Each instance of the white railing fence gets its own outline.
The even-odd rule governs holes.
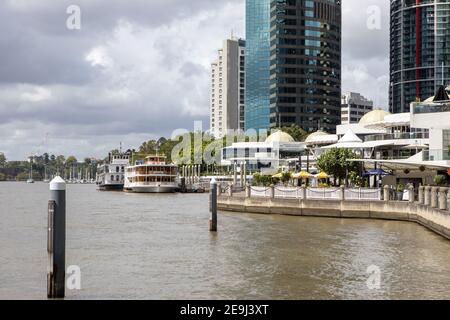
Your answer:
[[[345,200],[382,200],[382,189],[353,188],[346,188],[344,191]],[[342,188],[306,188],[306,199],[317,200],[340,200],[342,195]],[[273,191],[275,198],[292,199],[303,199],[303,195],[304,191],[303,188],[297,187],[282,187],[276,186]],[[250,191],[251,197],[272,197],[272,189],[269,187],[256,187],[252,186]]]
[[[381,189],[377,189],[357,188],[348,188],[350,189],[345,189],[345,199],[350,200],[381,200],[381,196],[382,192]]]
[[[270,197],[270,191],[271,189],[267,187],[250,187],[251,189],[251,196],[254,197]]]

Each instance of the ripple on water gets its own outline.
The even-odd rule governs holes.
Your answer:
[[[226,213],[219,214],[219,233],[215,235],[208,233],[208,195],[138,195],[115,192],[96,192],[95,186],[69,185],[68,192],[67,264],[80,265],[82,272],[82,291],[68,292],[68,299],[209,299],[442,299],[450,297],[450,242],[415,224],[387,221],[347,220]],[[2,253],[0,257],[0,298],[27,298],[46,299],[46,235],[48,186],[43,184],[0,183],[0,208]],[[367,269],[371,264],[381,268],[381,290],[370,291],[365,284],[368,278]]]

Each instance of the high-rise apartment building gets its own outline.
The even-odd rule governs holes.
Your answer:
[[[270,126],[275,127],[296,124],[310,132],[320,129],[329,132],[335,132],[337,126],[341,120],[341,0],[271,0],[270,39],[271,46],[270,71]]]
[[[410,103],[419,100],[424,100],[434,95],[439,85],[450,83],[450,0],[391,0],[390,43],[390,111],[394,113],[408,112],[410,108]]]
[[[244,130],[245,118],[245,40],[232,38],[223,41],[223,48],[218,51],[218,59],[212,64],[211,73],[211,96],[210,119],[210,132],[217,138],[221,138],[231,131]]]
[[[271,0],[246,0],[246,63],[245,67],[246,75],[245,86],[246,90],[245,103],[246,108],[245,115],[245,129],[263,130],[270,128],[270,6]]]
[[[341,124],[345,125],[346,124],[353,124],[358,123],[365,114],[373,110],[374,106],[373,101],[366,98],[358,93],[350,92],[342,95],[341,102]]]

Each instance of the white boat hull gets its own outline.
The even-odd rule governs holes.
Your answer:
[[[133,187],[127,187],[124,189],[126,192],[135,193],[175,193],[179,187],[175,186],[135,186]]]

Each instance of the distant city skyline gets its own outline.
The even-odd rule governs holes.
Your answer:
[[[222,42],[233,30],[236,37],[245,38],[245,0],[216,1],[198,0],[189,1],[139,0],[123,2],[117,0],[75,1],[57,1],[43,0],[38,2],[20,1],[5,1],[0,4],[0,28],[9,31],[0,37],[0,148],[9,160],[21,160],[32,154],[43,153],[73,155],[81,159],[88,157],[102,158],[112,149],[118,148],[120,142],[126,147],[137,148],[144,141],[162,136],[170,136],[173,130],[180,128],[193,130],[195,120],[203,121],[204,130],[209,129],[210,66]],[[343,2],[343,91],[359,92],[374,101],[375,106],[387,109],[389,81],[389,1],[348,0]],[[70,5],[78,5],[81,10],[81,30],[69,30],[65,24],[69,16],[66,11]],[[368,8],[375,4],[381,9],[381,30],[367,28]],[[47,145],[43,143],[48,133]]]

